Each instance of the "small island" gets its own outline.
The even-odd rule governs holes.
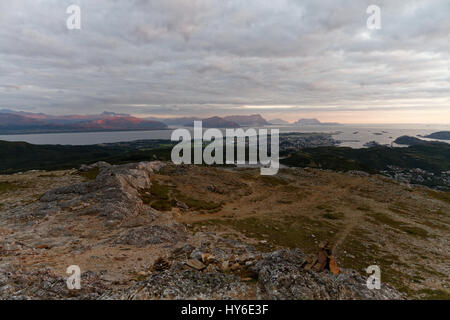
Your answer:
[[[438,131],[440,132],[435,132],[428,135],[424,136],[424,138],[434,139],[443,140],[450,140],[450,131]]]
[[[415,137],[407,136],[401,136],[396,139],[393,142],[400,145],[405,145],[410,146],[414,145],[423,144],[427,142],[427,141]]]

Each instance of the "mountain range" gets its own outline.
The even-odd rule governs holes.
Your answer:
[[[54,133],[61,132],[80,132],[113,131],[154,130],[161,130],[168,129],[169,126],[180,126],[189,127],[193,126],[194,121],[203,121],[203,128],[228,128],[251,127],[259,127],[274,124],[288,124],[288,122],[281,119],[277,119],[269,121],[265,120],[260,114],[245,115],[215,116],[206,118],[196,117],[184,117],[166,118],[152,117],[140,118],[124,113],[118,113],[105,111],[99,114],[79,115],[75,114],[69,115],[51,115],[43,113],[34,113],[22,111],[16,111],[8,109],[0,109],[0,134]],[[316,119],[301,119],[293,124],[298,125],[336,125],[339,123],[331,122],[321,122]]]
[[[277,119],[268,120],[269,123],[273,125],[284,125],[289,124],[289,122],[282,119],[277,118]]]
[[[170,126],[193,126],[193,121],[203,121],[203,127],[208,128],[234,128],[254,126],[261,126],[270,125],[270,123],[264,119],[261,115],[257,114],[251,115],[238,115],[224,116],[222,117],[216,116],[208,118],[194,117],[161,118],[151,117],[145,119],[147,119],[162,122]]]
[[[60,116],[41,113],[35,113],[5,109],[0,109],[0,134],[52,133],[53,132],[79,132],[102,131],[152,130],[157,130],[168,129],[168,126],[193,126],[194,121],[203,121],[203,127],[208,128],[238,128],[242,126],[263,126],[271,124],[258,114],[248,115],[234,115],[221,117],[215,116],[207,118],[193,117],[161,118],[153,117],[141,118],[135,117],[125,113],[105,112],[99,114],[81,115],[64,115]]]
[[[0,134],[37,133],[66,132],[112,131],[139,130],[160,130],[167,129],[167,125],[161,122],[143,119],[131,116],[127,114],[119,114],[111,112],[104,112],[100,114],[88,115],[77,115],[55,116],[42,113],[33,113],[3,109],[0,112]]]

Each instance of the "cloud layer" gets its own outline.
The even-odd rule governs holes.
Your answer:
[[[292,119],[315,114],[325,120],[337,119],[352,122],[379,122],[384,119],[388,122],[450,122],[450,4],[449,0],[363,1],[333,0],[316,1],[272,0],[166,0],[155,1],[137,0],[122,1],[100,0],[1,0],[0,5],[0,108],[48,112],[58,114],[100,112],[104,110],[146,115],[202,115],[248,113],[260,112],[264,115]],[[66,25],[66,9],[71,3],[81,6],[81,30],[67,30]],[[366,9],[371,3],[381,7],[382,30],[368,30]]]

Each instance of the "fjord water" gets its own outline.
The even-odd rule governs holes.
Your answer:
[[[450,124],[441,124],[437,125],[429,124],[370,124],[372,125],[363,124],[359,125],[354,124],[350,125],[336,125],[328,126],[324,125],[312,126],[274,125],[260,128],[274,129],[278,128],[280,133],[291,132],[303,132],[307,133],[316,132],[331,133],[334,139],[341,141],[341,146],[346,146],[354,148],[361,148],[366,143],[370,141],[376,141],[377,143],[390,145],[397,137],[404,135],[412,136],[425,135],[438,131],[450,131]],[[154,130],[152,131],[129,131],[95,132],[59,133],[33,134],[5,135],[0,135],[0,140],[11,141],[22,141],[34,144],[86,145],[107,143],[124,142],[140,140],[170,139],[172,130]]]

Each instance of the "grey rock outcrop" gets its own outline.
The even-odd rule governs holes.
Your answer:
[[[159,273],[152,274],[147,280],[137,284],[135,288],[140,288],[139,294],[133,298],[140,299],[230,299],[235,298],[247,290],[247,285],[241,282],[238,276],[215,272],[202,272],[195,270],[176,270],[176,266],[169,270]]]
[[[46,192],[40,199],[40,204],[38,209],[33,215],[42,216],[60,210],[66,210],[73,211],[80,215],[97,215],[105,217],[109,220],[114,219],[120,219],[130,216],[136,216],[150,210],[144,206],[139,196],[139,190],[147,188],[151,186],[150,176],[154,171],[158,171],[164,164],[160,162],[145,162],[114,166],[103,162],[88,166],[83,166],[82,170],[86,171],[95,168],[99,168],[99,174],[94,180],[86,182],[58,188]]]
[[[261,299],[301,300],[308,299],[347,299],[370,300],[374,299],[379,300],[402,299],[402,295],[394,289],[383,284],[381,289],[369,290],[366,286],[366,279],[356,272],[352,270],[343,270],[339,275],[334,275],[328,271],[318,272],[310,270],[304,270],[299,267],[304,264],[306,257],[300,250],[281,250],[267,254],[251,268],[258,274],[258,294]]]
[[[154,225],[145,227],[135,228],[127,231],[117,239],[115,240],[115,244],[120,244],[131,245],[139,247],[143,247],[150,244],[174,244],[178,242],[186,240],[186,231],[183,225],[177,223],[173,223],[168,226]]]

